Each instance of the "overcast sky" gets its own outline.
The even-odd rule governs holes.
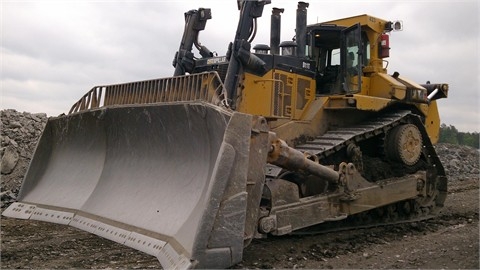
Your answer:
[[[235,0],[175,1],[158,0],[154,1],[71,1],[67,0],[47,1],[1,1],[1,109],[13,109],[35,113],[44,112],[51,116],[67,113],[72,104],[95,85],[102,85],[172,76],[174,70],[171,63],[182,36],[184,24],[184,12],[201,7],[212,9],[212,18],[200,36],[201,43],[221,55],[226,53],[228,43],[233,39],[238,20],[237,4]],[[453,125],[461,131],[480,131],[479,96],[480,75],[479,68],[479,20],[480,8],[477,0],[451,1],[324,1],[312,0],[308,9],[308,24],[363,14],[368,14],[387,20],[403,20],[404,30],[391,34],[388,73],[398,71],[401,75],[419,83],[432,82],[446,82],[450,84],[449,98],[440,100],[439,105],[442,123]],[[269,26],[272,7],[286,8],[282,18],[282,40],[291,40],[294,34],[297,1],[274,1],[267,5],[259,22],[259,32],[253,43],[269,43]]]

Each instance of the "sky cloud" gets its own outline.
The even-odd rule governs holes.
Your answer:
[[[68,112],[70,106],[95,85],[108,84],[172,76],[174,70],[171,63],[180,41],[184,24],[183,12],[201,7],[211,8],[213,17],[199,37],[202,44],[221,55],[225,54],[229,42],[233,39],[238,21],[238,13],[235,1],[206,0],[202,1],[48,1],[1,1],[1,109],[12,108],[20,111],[45,112],[50,116]],[[462,131],[480,131],[479,96],[479,1],[372,1],[309,1],[308,24],[367,13],[371,15],[390,20],[398,19],[404,21],[404,31],[393,33],[391,39],[391,56],[389,60],[389,74],[398,71],[401,75],[421,83],[429,80],[433,82],[446,82],[450,84],[449,98],[438,102],[442,123],[453,125]],[[269,26],[272,7],[286,8],[282,18],[282,40],[289,40],[294,36],[296,1],[274,1],[266,7],[259,21],[260,30],[254,43],[269,43]]]

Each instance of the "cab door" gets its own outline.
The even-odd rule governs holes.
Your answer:
[[[363,46],[361,36],[361,24],[357,24],[343,30],[342,29],[341,38],[341,45],[340,54],[342,81],[342,88],[345,93],[350,94],[356,93],[360,92],[361,88],[361,84],[363,60],[364,57],[363,52]]]

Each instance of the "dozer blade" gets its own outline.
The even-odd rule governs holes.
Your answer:
[[[157,257],[164,268],[225,268],[241,261],[247,211],[247,196],[246,187],[249,162],[249,150],[252,131],[252,116],[224,110],[211,104],[200,102],[128,106],[105,108],[50,119],[40,140],[19,194],[18,202],[11,205],[3,214],[11,217],[40,220],[70,225],[139,250]],[[266,161],[256,160],[261,165]]]

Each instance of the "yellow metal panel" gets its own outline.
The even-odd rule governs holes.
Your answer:
[[[425,123],[427,132],[432,144],[436,144],[438,142],[440,130],[440,118],[436,101],[432,101],[428,107],[428,112],[426,116]]]
[[[262,77],[254,75],[249,73],[245,73],[244,88],[241,93],[241,99],[238,106],[238,111],[251,114],[264,116],[269,117],[273,116],[273,106],[272,102],[274,98],[273,93],[273,73],[271,70]]]
[[[243,88],[241,94],[241,98],[237,105],[238,111],[251,114],[263,116],[269,118],[287,118],[301,120],[309,105],[315,98],[315,82],[312,78],[280,70],[271,70],[262,77],[247,73],[245,73],[245,77],[243,83]]]
[[[352,107],[347,105],[347,99],[343,96],[331,96],[328,100],[324,107],[327,109],[339,109],[352,108]]]
[[[411,104],[416,106],[421,113],[426,116],[428,115],[429,111],[429,105],[424,103],[420,103],[410,102],[406,104]]]
[[[344,96],[334,96],[330,97],[325,107],[329,109],[357,109],[367,111],[379,111],[384,108],[390,105],[394,101],[390,99],[369,96],[359,95],[354,95],[350,97]]]
[[[323,107],[325,107],[327,102],[329,99],[329,97],[319,97],[315,99],[314,99],[307,108],[304,113],[304,115],[301,120],[310,121],[319,113],[319,111],[323,110]]]
[[[424,87],[417,83],[407,78],[400,76],[397,78],[405,85],[410,88],[419,89],[427,90]]]
[[[356,105],[357,109],[363,110],[378,111],[390,105],[393,101],[392,99],[386,98],[367,96],[355,95],[354,97],[356,100]]]
[[[305,112],[308,107],[315,98],[315,84],[313,79],[302,75],[297,75],[297,79],[295,80],[296,84],[294,88],[296,93],[295,96],[295,111],[293,117],[295,119],[304,119]]]
[[[366,26],[378,33],[382,33],[384,29],[386,21],[382,19],[372,16],[366,14],[340,19],[321,23],[330,24],[335,24],[341,26],[349,27],[359,22],[362,26]]]
[[[395,98],[399,100],[403,100],[406,95],[406,86],[399,82],[389,75],[381,73],[377,73],[372,75],[370,79],[370,86],[369,95],[377,97],[386,98]]]
[[[295,104],[296,100],[296,74],[278,70],[275,70],[274,73],[275,75],[279,75],[281,79],[284,83],[284,87],[279,89],[279,93],[280,99],[279,106],[281,109],[281,116],[294,118],[293,117],[292,104]],[[276,76],[273,78],[277,78]]]
[[[370,77],[366,77],[362,76],[362,81],[361,90],[359,94],[366,95],[368,95],[369,91],[370,87],[371,89],[370,82]]]

